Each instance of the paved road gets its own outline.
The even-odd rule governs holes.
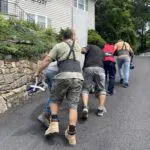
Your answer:
[[[64,105],[60,109],[60,119],[61,123],[60,125],[61,131],[59,136],[52,137],[48,139],[44,139],[44,127],[35,119],[42,106],[43,102],[46,101],[46,94],[40,94],[36,97],[34,97],[23,105],[22,105],[11,110],[5,114],[0,118],[0,150],[74,150],[72,149],[81,150],[150,150],[150,88],[150,57],[137,57],[135,61],[136,65],[136,69],[131,72],[130,85],[129,89],[124,89],[118,85],[117,85],[116,89],[117,93],[114,97],[108,97],[106,105],[108,113],[102,118],[99,118],[94,114],[96,106],[96,100],[91,98],[90,105],[91,105],[89,118],[87,122],[83,122],[79,120],[77,131],[77,136],[78,144],[74,148],[69,146],[64,138],[64,134],[63,134],[67,121],[63,116],[67,116],[67,112]]]

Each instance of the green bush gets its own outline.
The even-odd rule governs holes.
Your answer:
[[[21,21],[13,19],[9,20],[5,20],[4,18],[0,16],[0,22],[2,22],[2,24],[0,24],[1,29],[0,32],[0,53],[6,55],[11,55],[16,58],[24,58],[22,57],[29,58],[36,57],[41,55],[41,54],[46,52],[50,50],[57,41],[57,35],[53,29],[51,28],[43,29],[45,28],[40,28],[39,25],[34,24],[26,21]]]
[[[103,47],[103,45],[107,42],[94,30],[89,30],[88,33],[88,44],[95,44],[99,43],[99,46],[102,47]]]
[[[7,28],[9,26],[9,22],[2,16],[0,14],[0,28]]]
[[[54,43],[55,45],[57,40],[58,34],[56,34],[56,32],[50,27],[45,29],[44,29],[37,32],[38,37],[46,42],[47,42],[50,47],[53,47]]]
[[[25,27],[31,30],[37,31],[41,30],[41,28],[39,24],[35,24],[34,22],[24,21],[25,20],[20,20],[13,18],[12,18],[8,20],[11,25],[12,25],[16,24],[21,26],[24,27]]]

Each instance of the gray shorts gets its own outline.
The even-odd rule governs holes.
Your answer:
[[[52,85],[50,97],[51,101],[51,103],[61,103],[66,95],[66,100],[67,98],[69,108],[77,109],[79,100],[80,98],[80,93],[81,95],[83,81],[79,79],[54,79]]]
[[[89,92],[90,92],[93,85],[95,85],[95,89],[96,93],[100,94],[101,95],[106,95],[105,84],[105,73],[103,68],[99,67],[86,67],[88,68],[84,68],[84,72],[83,73],[84,77],[84,81],[82,93],[89,94]]]

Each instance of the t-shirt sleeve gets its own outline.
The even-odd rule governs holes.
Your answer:
[[[51,50],[48,55],[53,61],[57,59],[57,53],[58,49],[56,44]]]

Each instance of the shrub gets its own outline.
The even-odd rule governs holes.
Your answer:
[[[4,17],[0,15],[0,27],[1,29],[8,28],[9,24],[9,23]]]
[[[100,48],[101,47],[106,43],[104,39],[94,30],[89,30],[88,33],[88,44],[95,44],[99,43]]]
[[[2,21],[0,33],[0,53],[6,55],[11,55],[16,58],[24,57],[26,58],[30,58],[39,56],[43,53],[47,52],[57,41],[56,42],[57,35],[53,29],[51,28],[46,28],[48,29],[41,28],[37,25],[26,21],[21,21],[13,19],[9,20],[5,20],[4,18],[0,16],[0,21]]]
[[[57,41],[58,34],[56,34],[56,32],[50,27],[45,29],[44,29],[37,32],[38,37],[48,43],[49,46],[50,44],[50,47],[53,47],[54,44],[56,44],[56,39]]]
[[[8,20],[11,25],[15,25],[15,24],[20,26],[28,28],[28,29],[37,31],[41,30],[41,28],[39,24],[35,24],[34,22],[24,21],[25,20],[20,20],[13,18],[12,18]]]

